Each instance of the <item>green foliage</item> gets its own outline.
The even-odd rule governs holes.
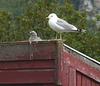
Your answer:
[[[13,16],[15,16],[13,17],[21,15],[23,12],[22,5],[26,3],[26,0],[0,0],[0,9],[5,11],[12,12],[13,12]]]
[[[70,3],[70,0],[34,0],[19,0],[15,1],[11,0],[14,2],[18,2],[20,4],[18,8],[21,11],[17,11],[17,13],[12,13],[12,14],[8,12],[4,11],[0,11],[0,38],[1,36],[0,42],[20,41],[27,40],[28,40],[29,36],[27,34],[31,31],[33,30],[37,32],[39,37],[40,37],[43,39],[53,39],[55,35],[55,31],[54,31],[50,28],[48,24],[48,20],[45,19],[49,14],[53,12],[57,14],[58,16],[59,17],[65,20],[74,25],[78,28],[83,29],[87,29],[87,34],[85,33],[63,33],[63,39],[66,39],[65,43],[70,46],[91,57],[99,61],[100,61],[100,52],[99,54],[100,48],[100,31],[98,30],[95,34],[91,34],[90,29],[89,31],[87,28],[88,24],[86,17],[87,12],[84,11],[80,12],[74,10],[74,6]],[[15,14],[18,16],[14,17],[12,17],[16,15]],[[19,16],[19,14],[20,14],[22,15]],[[15,6],[14,4],[13,8]],[[19,8],[22,7],[22,9]],[[58,3],[61,2],[63,3]],[[14,8],[13,11],[14,12]],[[16,23],[13,23],[14,22]]]
[[[100,15],[98,14],[96,15],[97,21],[100,21]]]
[[[47,16],[52,12],[54,12],[55,9],[56,11],[55,5],[56,4],[51,1],[43,0],[45,1],[39,0],[30,0],[27,4],[27,8],[25,5],[25,12],[22,16],[24,17],[22,18],[17,17],[17,22],[19,22],[18,26],[17,27],[23,28],[26,33],[24,33],[24,35],[32,30],[34,30],[39,34],[37,35],[41,36],[41,38],[45,39],[49,39],[53,37],[55,32],[51,29],[49,27],[47,24],[47,20],[44,18]],[[27,39],[28,39],[28,35],[27,37],[24,38]],[[52,33],[50,36],[50,32]],[[22,30],[21,32],[23,32]]]
[[[14,31],[10,29],[12,29],[12,25],[11,22],[12,18],[10,13],[4,11],[0,11],[0,40],[1,42],[8,41],[12,41],[12,38],[10,36],[12,35],[12,31]]]

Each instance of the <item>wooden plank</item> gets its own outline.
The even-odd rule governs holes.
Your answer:
[[[15,60],[26,60],[30,59],[30,45],[22,45],[18,44],[20,45],[12,44],[4,44],[0,45],[0,61],[4,61]]]
[[[66,62],[64,58],[63,62],[63,66],[62,70],[63,68],[62,73],[62,86],[68,86],[69,84],[69,68],[67,64],[66,66]]]
[[[78,71],[77,73],[77,78],[76,83],[77,85],[75,86],[81,86],[82,82],[82,77],[80,73]]]
[[[0,84],[2,86],[58,86],[55,84]]]
[[[34,43],[31,45],[26,43],[22,43],[21,45],[21,43],[15,44],[16,43],[12,44],[13,43],[9,44],[10,43],[6,44],[0,44],[0,61],[4,61],[19,60],[26,60],[41,59],[54,59],[57,52],[55,51],[57,51],[56,48],[56,46],[57,48],[56,43],[43,43],[45,44],[41,43],[43,44],[39,43]]]
[[[95,80],[98,82],[100,82],[100,70],[97,69],[87,64],[76,57],[64,51],[63,52],[63,58],[66,58],[66,62],[67,60],[66,64],[72,67],[82,73]]]
[[[61,54],[63,54],[62,50],[63,52],[62,47],[62,41],[59,41],[59,43],[57,49],[57,56],[56,61],[55,59],[57,66],[56,64],[57,67],[56,68],[57,72],[56,70],[57,76],[57,83],[58,85],[62,85],[62,77],[63,71],[62,73],[63,67],[63,55]]]
[[[0,84],[2,86],[44,86],[41,84],[37,85],[39,84]]]
[[[37,68],[48,68],[48,69],[56,67],[55,66],[55,60],[32,60],[28,61],[5,61],[7,62],[3,61],[5,62],[0,62],[0,68],[1,70],[6,69],[4,70],[11,69],[24,69]]]
[[[70,67],[69,68],[69,86],[76,86],[76,70],[74,68]]]
[[[59,85],[53,84],[43,84],[43,86],[57,86]]]
[[[82,86],[87,86],[87,78],[84,76],[82,76]]]
[[[87,86],[91,86],[91,81],[93,81],[89,78],[87,78]]]
[[[22,84],[25,83],[23,84],[28,83],[55,83],[55,73],[53,69],[37,69],[33,70],[29,69],[31,70],[1,70],[0,73],[0,84]]]
[[[100,86],[100,83],[97,83],[96,81],[95,86]]]
[[[8,44],[8,45],[12,44],[10,45],[17,45],[21,44],[25,45],[26,44],[31,44],[29,42],[23,41],[19,41],[21,42],[17,41],[15,42],[0,42],[0,45]],[[56,43],[59,41],[57,40],[48,40],[46,41],[37,41],[39,42],[35,41],[31,43],[34,44],[39,44],[37,43],[41,44],[45,44]]]
[[[100,83],[99,83],[92,79],[88,77],[81,73],[80,74],[77,70],[77,81],[76,79],[77,85],[75,86],[85,86],[83,85],[88,86],[93,86],[91,85],[95,86],[99,86],[100,84]]]
[[[92,85],[90,86],[96,86],[95,82],[96,81],[92,80]]]
[[[54,59],[57,52],[56,53],[56,48],[55,44],[46,44],[42,45],[33,45],[30,47],[32,52],[30,53],[31,57],[31,59]],[[31,56],[31,54],[32,54],[32,55]]]

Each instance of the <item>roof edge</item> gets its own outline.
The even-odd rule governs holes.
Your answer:
[[[90,65],[100,70],[100,62],[99,62],[96,60],[78,51],[72,48],[65,44],[63,44],[64,50],[72,54],[77,57],[81,60]]]

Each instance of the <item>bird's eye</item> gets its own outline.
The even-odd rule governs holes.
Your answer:
[[[50,16],[53,17],[53,16],[54,15]]]

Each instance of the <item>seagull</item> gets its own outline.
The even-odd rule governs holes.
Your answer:
[[[31,31],[29,34],[30,38],[29,39],[30,45],[32,42],[33,41],[41,41],[43,40],[39,37],[38,37],[36,32],[35,31]]]
[[[48,17],[49,21],[48,22],[50,27],[55,31],[58,33],[60,33],[60,39],[62,39],[61,34],[63,32],[79,32],[77,33],[81,32],[85,33],[87,31],[84,29],[79,29],[74,26],[75,25],[70,24],[66,21],[57,17],[58,16],[54,13],[51,13],[47,18],[46,16],[46,20]],[[57,40],[57,36],[56,34],[56,38]]]

